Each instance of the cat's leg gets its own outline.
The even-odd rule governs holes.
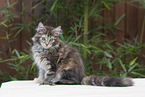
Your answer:
[[[44,76],[45,70],[41,69],[39,69],[39,74],[38,78],[34,78],[34,82],[37,83],[43,83],[44,79]]]
[[[42,84],[45,79],[47,75],[47,73],[49,73],[51,68],[50,61],[47,60],[47,58],[46,58],[42,59],[42,60],[40,64],[41,68],[39,68],[39,77],[33,80],[36,82],[37,83],[38,83]]]
[[[64,75],[70,71],[73,71],[75,67],[75,63],[71,61],[67,62],[63,63],[65,62],[61,62],[60,66],[59,66],[57,71],[56,71],[55,76],[51,81],[50,79],[50,83],[54,84],[55,83],[60,81],[64,76]]]
[[[40,75],[38,78],[36,78],[34,79],[39,82],[36,82],[42,84],[40,85],[45,84],[49,84],[49,81],[54,78],[54,76],[55,72],[48,70],[44,72],[42,80]],[[40,81],[40,79],[41,79],[41,80]]]
[[[80,84],[80,80],[79,82],[76,78],[70,78],[68,79],[60,79],[60,80],[56,82],[57,84],[57,82],[63,84]],[[47,77],[42,84],[47,84],[54,85],[55,82],[52,82],[53,80],[57,81],[54,79],[55,77],[54,73],[50,74],[52,75],[47,76]]]
[[[46,77],[48,78],[44,78],[46,79],[42,82],[44,83],[41,83],[42,85],[47,84],[51,85],[53,84],[49,82],[54,78],[55,75],[53,74],[48,76]]]
[[[58,82],[60,83],[65,84],[80,84],[80,81],[76,80],[78,79],[72,78],[70,79],[62,79]]]
[[[56,74],[55,73],[55,72],[48,70],[45,72],[45,79],[46,79],[52,75]]]
[[[63,69],[60,69],[56,71],[54,78],[52,78],[49,82],[50,84],[54,84],[63,78],[63,71],[64,73]]]

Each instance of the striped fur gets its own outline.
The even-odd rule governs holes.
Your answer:
[[[39,70],[39,74],[38,78],[35,78],[34,81],[39,83],[48,84],[55,84],[59,83],[68,84],[78,84],[89,85],[108,86],[130,86],[134,84],[130,78],[110,77],[104,77],[92,75],[90,76],[86,76],[85,67],[83,63],[82,59],[79,53],[76,49],[69,45],[64,44],[59,42],[59,34],[61,34],[61,28],[60,26],[56,28],[44,26],[42,23],[39,23],[39,24],[36,30],[37,30],[37,32],[32,39],[33,41],[33,45],[31,50],[32,50],[34,61],[36,63]]]

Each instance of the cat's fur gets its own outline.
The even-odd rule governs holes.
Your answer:
[[[104,77],[92,75],[90,76],[86,76],[85,69],[82,59],[79,53],[76,49],[69,45],[64,44],[59,42],[59,34],[61,34],[61,28],[60,26],[56,28],[50,27],[45,26],[40,22],[36,30],[37,30],[37,32],[32,39],[33,41],[32,51],[34,60],[38,67],[39,71],[39,77],[34,79],[35,82],[46,84],[53,84],[57,83],[72,84],[79,84],[92,85],[111,86],[130,86],[134,84],[130,78],[111,77]]]

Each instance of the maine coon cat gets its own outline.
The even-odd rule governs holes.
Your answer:
[[[70,84],[79,84],[92,85],[111,86],[129,86],[133,85],[131,78],[112,77],[98,76],[93,75],[89,76],[86,76],[85,68],[81,57],[79,53],[76,49],[69,45],[65,44],[59,42],[59,34],[61,34],[61,30],[62,31],[60,26],[56,28],[45,26],[40,22],[36,30],[38,30],[32,39],[33,43],[31,50],[33,54],[33,58],[35,63],[36,63],[39,70],[39,74],[38,78],[35,78],[34,81],[38,83],[45,84],[55,84],[59,83]]]

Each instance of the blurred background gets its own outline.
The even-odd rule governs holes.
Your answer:
[[[79,50],[84,61],[86,67],[86,71],[87,75],[94,74],[101,76],[109,76],[132,77],[145,77],[145,0],[0,0],[0,83],[7,81],[18,80],[25,80],[32,79],[37,76],[37,70],[33,62],[32,57],[30,50],[32,44],[31,37],[35,34],[35,30],[39,22],[41,22],[45,25],[56,27],[61,25],[63,33],[60,37],[60,42],[66,43],[75,47]]]

